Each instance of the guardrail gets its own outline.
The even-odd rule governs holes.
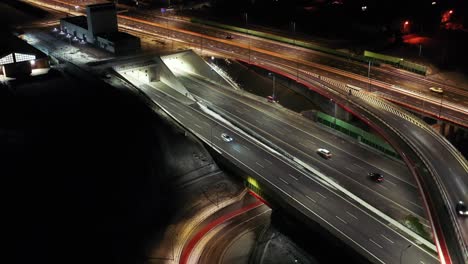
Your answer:
[[[449,150],[460,163],[465,170],[468,171],[467,163],[463,156],[444,138],[437,134],[431,127],[408,112],[366,91],[357,91],[353,90],[352,94],[358,97],[367,103],[371,105],[392,113],[408,121],[429,133]],[[441,181],[440,178],[435,169],[427,158],[418,151],[418,147],[408,138],[399,131],[395,129],[372,111],[364,106],[356,104],[362,109],[384,124],[403,140],[407,145],[411,147],[417,156],[422,162],[427,169],[426,171],[428,172],[435,183],[439,192],[445,201],[448,201],[448,192]],[[457,224],[455,224],[454,229],[457,239],[462,245],[463,255],[468,256],[468,250],[464,242],[461,232],[457,226]],[[343,90],[347,91],[346,84],[337,81],[326,77],[320,76],[321,80]],[[451,215],[452,223],[457,223],[456,220]],[[448,209],[452,207],[451,203],[447,205]]]

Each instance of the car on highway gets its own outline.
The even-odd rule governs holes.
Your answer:
[[[233,38],[231,34],[228,34],[228,36],[227,34],[225,38],[228,39],[233,39]]]
[[[443,93],[443,89],[439,87],[430,87],[429,90],[433,92],[442,94]]]
[[[323,148],[319,148],[318,150],[317,148],[317,153],[321,156],[327,159],[330,159],[332,156],[331,152],[328,150]]]
[[[456,211],[459,216],[468,216],[468,209],[466,205],[465,205],[463,201],[459,201],[456,205]]]
[[[222,139],[226,142],[232,142],[233,140],[233,138],[227,134],[226,133],[222,133],[221,135]]]
[[[379,182],[379,183],[383,181],[384,178],[382,174],[374,172],[370,172],[368,175],[373,181],[378,182]]]

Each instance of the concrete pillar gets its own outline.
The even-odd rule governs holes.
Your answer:
[[[442,121],[438,121],[440,122],[440,127],[439,131],[441,135],[442,134],[445,138],[445,135],[446,123]]]
[[[446,138],[451,139],[452,139],[455,131],[455,126],[448,124],[448,132]]]

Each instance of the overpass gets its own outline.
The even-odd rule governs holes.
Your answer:
[[[398,108],[367,93],[355,94],[351,99],[347,96],[347,91],[340,91],[339,87],[332,88],[332,80],[301,76],[302,82],[307,82],[311,88],[334,98],[347,110],[354,113],[382,133],[400,153],[415,175],[420,189],[424,192],[425,204],[432,221],[436,245],[442,263],[463,263],[466,252],[465,239],[463,231],[466,223],[455,217],[452,204],[448,199],[460,199],[458,195],[463,194],[465,183],[466,171],[463,166],[464,161],[446,141],[437,138],[437,134],[433,133],[407,113]],[[309,192],[309,189],[298,195],[290,195],[287,190],[292,184],[279,177],[274,182],[263,174],[258,172],[258,167],[265,168],[249,160],[240,161],[238,156],[241,151],[231,146],[224,146],[222,142],[214,143],[217,135],[225,129],[229,130],[245,144],[249,150],[256,149],[261,152],[258,157],[266,156],[279,159],[277,164],[284,164],[284,157],[278,158],[276,150],[271,153],[262,149],[271,150],[271,146],[262,145],[258,140],[231,127],[227,127],[206,113],[202,105],[191,100],[166,85],[156,89],[130,77],[125,79],[130,80],[171,115],[175,119],[185,126],[206,143],[222,153],[227,153],[233,161],[265,181],[276,189],[286,200],[291,202],[299,210],[317,221],[324,221],[322,214],[316,214],[307,203],[296,198]],[[454,167],[450,169],[456,176],[462,180],[462,188],[451,192],[452,196],[447,198],[448,190],[443,188],[452,187],[450,183],[452,178],[441,177],[445,172],[440,163],[431,164],[431,157],[422,146],[426,144],[416,144],[412,142],[419,137],[433,141],[438,151],[447,150],[444,162],[450,162]],[[380,250],[368,250],[362,245],[369,243],[361,243],[354,241],[355,237],[362,239],[363,234],[343,234],[341,228],[338,229],[331,223],[329,227],[339,237],[352,242],[358,251],[362,252],[369,257],[380,262],[391,262],[392,257],[386,256],[386,260],[382,261],[383,254],[374,255]],[[186,119],[176,105],[181,103],[194,108],[200,115],[205,117],[206,126],[192,124],[193,118]],[[204,79],[210,79],[211,75],[205,69],[204,73],[195,72]],[[193,58],[194,55],[189,55],[193,63],[197,63],[196,69],[202,68],[200,62]],[[385,130],[375,124],[383,124],[387,126]],[[268,171],[277,176],[279,171]],[[412,132],[416,127],[420,128],[416,132]],[[436,194],[426,192],[436,190]],[[447,239],[444,234],[451,234]],[[428,254],[421,250],[421,255]],[[403,119],[405,125],[400,125]],[[290,190],[293,194],[298,191]],[[288,163],[285,167],[292,167]],[[406,241],[403,237],[399,241]],[[292,175],[298,174],[295,170]],[[257,170],[251,169],[256,166]],[[395,235],[385,234],[392,237]],[[340,197],[337,193],[333,195]]]

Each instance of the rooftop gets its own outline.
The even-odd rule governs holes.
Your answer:
[[[88,29],[87,20],[86,16],[75,16],[71,17],[68,17],[60,19],[64,21],[65,21],[80,27],[86,29]]]
[[[8,55],[12,53],[16,53],[25,54],[35,55],[36,58],[43,58],[48,56],[44,54],[44,53],[34,47],[30,45],[25,41],[13,35],[5,33],[4,34],[2,33],[0,37],[2,40],[0,43],[0,58],[1,58]]]
[[[114,42],[119,40],[132,39],[140,39],[137,37],[132,35],[125,32],[109,32],[111,33],[106,33],[100,34],[97,36]]]

